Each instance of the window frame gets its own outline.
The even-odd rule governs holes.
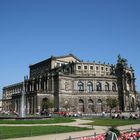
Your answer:
[[[115,91],[113,92],[117,91],[117,88],[116,83],[113,82],[112,85],[112,91]]]
[[[84,91],[84,83],[81,81],[79,81],[78,84],[78,91]]]
[[[105,82],[105,91],[109,91],[110,89],[109,83],[107,82]]]
[[[97,82],[96,85],[96,90],[98,91],[102,91],[102,86],[101,82]]]
[[[90,80],[87,84],[87,91],[90,92],[88,93],[93,92],[93,84]]]

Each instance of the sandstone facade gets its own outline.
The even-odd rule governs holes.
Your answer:
[[[57,57],[52,56],[46,60],[29,66],[30,70],[29,78],[26,76],[23,82],[8,86],[3,88],[3,102],[2,106],[3,110],[8,111],[13,111],[20,112],[21,96],[23,89],[23,85],[25,85],[26,107],[26,114],[33,114],[39,112],[43,110],[42,105],[43,100],[46,99],[50,100],[54,102],[54,111],[63,111],[78,112],[87,113],[104,112],[102,111],[108,112],[110,107],[107,107],[106,98],[115,98],[120,102],[116,110],[129,111],[134,111],[136,108],[136,99],[135,80],[134,71],[132,67],[128,67],[127,61],[119,56],[118,60],[116,65],[104,64],[92,62],[84,62],[82,61],[72,54],[69,55]]]

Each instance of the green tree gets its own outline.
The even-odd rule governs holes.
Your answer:
[[[107,105],[110,109],[110,114],[111,116],[112,109],[118,106],[118,100],[116,98],[112,98],[108,97],[106,101],[107,103]]]
[[[54,101],[52,100],[47,99],[49,98],[44,98],[42,102],[42,110],[46,110],[44,109],[48,110],[50,107],[52,109],[54,106]]]
[[[116,137],[120,136],[120,132],[119,128],[118,130],[116,126],[112,126],[107,130],[113,132],[118,136]]]

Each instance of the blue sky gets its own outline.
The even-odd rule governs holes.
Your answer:
[[[137,90],[140,90],[140,51],[140,0],[20,0],[1,0],[0,3],[0,63],[1,67],[0,72],[0,91],[2,94],[2,87],[11,84],[22,81],[24,76],[25,75],[29,74],[29,65],[40,61],[46,59],[52,55],[62,55],[72,53],[86,61],[98,61],[115,64],[117,59],[118,54],[120,54],[127,59],[129,63],[134,67],[136,76],[136,82]]]

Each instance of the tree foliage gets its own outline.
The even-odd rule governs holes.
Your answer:
[[[109,131],[113,132],[118,136],[120,136],[120,130],[115,127],[117,126],[111,126],[109,129]]]
[[[118,100],[115,98],[107,98],[106,103],[107,101],[107,105],[110,109],[110,111],[114,108],[118,106]]]
[[[44,98],[42,102],[42,110],[52,108],[54,107],[54,103],[53,100],[49,100],[48,98]]]

